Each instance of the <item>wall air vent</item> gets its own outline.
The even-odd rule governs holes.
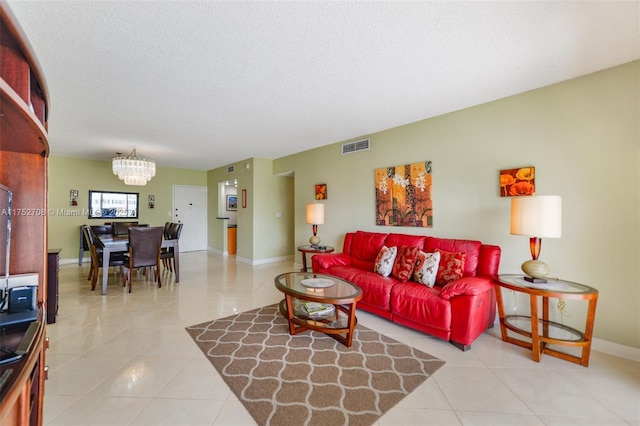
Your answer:
[[[370,139],[367,138],[362,140],[346,143],[341,146],[341,152],[343,155],[346,154],[357,152],[357,151],[368,150],[370,149]]]
[[[233,173],[234,171],[234,166],[228,166],[227,169],[227,173]]]

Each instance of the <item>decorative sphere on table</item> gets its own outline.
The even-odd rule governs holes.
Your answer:
[[[534,278],[545,278],[550,272],[549,266],[545,263],[538,260],[528,260],[521,265],[523,272],[527,275]]]
[[[312,246],[317,246],[320,244],[321,240],[317,235],[315,235],[310,237],[309,241]]]

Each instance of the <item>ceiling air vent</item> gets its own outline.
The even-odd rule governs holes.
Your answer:
[[[234,171],[234,166],[228,166],[227,169],[227,173],[233,173]]]
[[[343,144],[341,147],[341,154],[347,154],[359,151],[366,150],[370,150],[370,139],[365,139],[357,141]]]

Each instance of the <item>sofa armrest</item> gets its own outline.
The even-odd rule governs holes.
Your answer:
[[[316,254],[312,256],[312,268],[314,272],[318,272],[319,270],[323,270],[329,268],[333,266],[343,266],[351,264],[351,258],[348,254],[342,253],[337,253],[335,254]]]
[[[464,277],[446,284],[440,292],[440,297],[446,300],[449,300],[454,297],[461,295],[477,295],[489,291],[493,288],[493,283],[489,277]]]

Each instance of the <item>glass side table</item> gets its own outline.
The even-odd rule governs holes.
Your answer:
[[[534,284],[524,280],[523,275],[507,274],[498,276],[497,285],[513,291],[528,294],[530,299],[530,316],[520,315],[505,315],[504,303],[501,290],[496,291],[496,296],[500,321],[502,340],[532,350],[534,361],[539,362],[543,353],[552,356],[588,367],[598,295],[597,289],[584,285],[568,281],[551,279],[545,284]],[[549,298],[581,300],[587,300],[588,304],[585,327],[583,332],[562,324],[549,320]],[[581,356],[576,356],[550,348],[549,345],[558,345],[582,348]],[[530,342],[509,336],[508,330],[529,338]],[[542,298],[542,312],[540,317],[538,302],[538,297]]]

